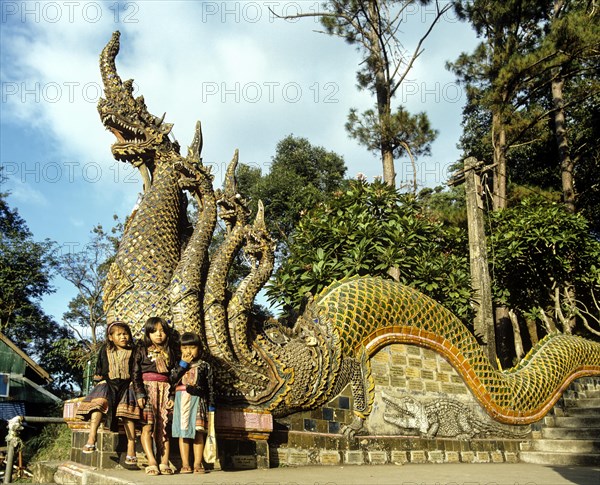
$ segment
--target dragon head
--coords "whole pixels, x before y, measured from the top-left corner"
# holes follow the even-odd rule
[[[237,192],[237,183],[235,174],[239,159],[239,151],[235,150],[234,155],[227,168],[224,181],[224,190],[216,190],[217,203],[219,210],[219,217],[225,222],[228,234],[236,225],[244,225],[249,215],[248,202]]]
[[[250,230],[246,235],[246,243],[244,249],[245,254],[249,259],[252,265],[258,264],[264,255],[270,251],[272,252],[274,247],[274,242],[267,229],[264,218],[264,206],[261,200],[259,200],[257,214],[254,222]]]
[[[117,140],[111,147],[113,155],[117,160],[131,163],[136,166],[148,164],[157,150],[176,148],[170,141],[168,137],[173,125],[167,123],[163,123],[164,117],[159,118],[149,113],[145,104],[143,96],[133,97],[133,80],[121,81],[116,69],[115,59],[119,51],[120,43],[120,33],[116,30],[101,53],[100,60],[100,65],[105,97],[100,99],[97,106],[102,122],[106,128],[114,134]]]

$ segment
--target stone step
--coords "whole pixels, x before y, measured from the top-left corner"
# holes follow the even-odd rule
[[[575,398],[568,398],[564,399],[565,406],[570,409],[571,407],[580,408],[597,408],[600,412],[600,397],[596,398],[586,397]]]
[[[551,452],[576,453],[600,453],[600,439],[595,440],[593,439],[539,439],[532,442],[532,451]]]
[[[581,388],[577,390],[569,390],[563,393],[563,397],[568,398],[594,398],[599,396],[597,394],[600,390],[600,388],[588,387],[590,388]]]
[[[551,417],[544,418],[544,424],[549,427],[570,428],[600,428],[600,416],[588,416],[584,415],[582,416]]]
[[[563,439],[567,440],[572,439],[600,439],[600,428],[567,428],[545,427],[541,431],[543,439]]]
[[[42,462],[36,463],[33,469],[33,483],[50,483],[66,485],[130,485],[134,483],[130,478],[126,479],[114,477],[109,477],[103,474],[102,470],[91,467],[70,461],[65,462]]]
[[[531,451],[523,451],[519,453],[520,462],[547,465],[586,466],[600,466],[600,453],[576,453],[571,454],[567,453]]]
[[[588,378],[579,379],[573,382],[570,388],[577,389],[583,389],[583,390],[591,388],[592,389],[597,389],[600,385],[600,379],[597,377],[590,377]]]
[[[570,407],[564,410],[564,415],[562,415],[566,417],[573,416],[588,416],[592,417],[596,416],[600,416],[600,408],[573,407]]]
[[[596,398],[600,398],[600,389],[585,389],[587,390],[579,392],[580,397],[590,398],[594,399]]]

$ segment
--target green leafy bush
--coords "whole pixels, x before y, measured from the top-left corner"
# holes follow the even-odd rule
[[[381,182],[370,184],[363,181],[352,181],[347,189],[336,193],[326,202],[317,205],[304,215],[294,231],[288,258],[284,261],[267,289],[269,298],[280,303],[289,315],[299,308],[306,293],[317,294],[332,281],[355,275],[368,275],[388,277],[390,268],[398,268],[401,282],[425,293],[449,308],[467,323],[472,318],[470,282],[467,254],[467,235],[463,230],[445,226],[433,216],[425,215],[414,196],[400,193],[388,185]]]

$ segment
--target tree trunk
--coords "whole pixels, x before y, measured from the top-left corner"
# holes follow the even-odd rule
[[[537,324],[535,320],[536,319],[526,319],[526,323],[532,347],[533,346],[534,346],[539,342],[539,338],[537,330]]]
[[[509,314],[509,309],[505,306],[497,306],[495,310],[495,328],[497,333],[504,333],[504,329],[510,328],[512,325]],[[520,333],[519,336],[514,336],[514,339],[520,338]],[[502,356],[503,360],[507,356]],[[520,345],[522,346],[522,342]]]
[[[501,114],[495,111],[492,115],[492,130],[494,165],[495,163],[493,185],[493,210],[505,209],[507,205],[506,190],[506,176],[507,172],[506,153],[507,148],[506,143],[506,134],[504,124],[501,118]]]
[[[394,281],[399,282],[400,280],[400,271],[398,267],[396,266],[392,266],[394,267],[390,267],[387,272],[388,274]]]
[[[494,324],[491,291],[491,282],[489,270],[483,216],[480,190],[481,186],[479,176],[476,170],[478,163],[474,157],[469,157],[464,162],[465,184],[468,231],[470,262],[471,284],[474,291],[473,299],[475,306],[474,333],[480,340],[487,356],[492,366],[496,367],[496,335]]]
[[[551,85],[551,92],[554,109],[554,133],[556,140],[558,149],[562,183],[563,197],[564,204],[569,212],[575,213],[575,196],[573,172],[574,167],[574,163],[570,155],[570,149],[567,136],[566,121],[564,110],[564,99],[563,95],[564,79],[559,68],[553,69],[553,77]],[[564,4],[564,0],[553,0],[553,14],[552,21],[555,22],[559,19]]]
[[[575,205],[574,168],[574,162],[570,154],[566,125],[566,119],[564,111],[564,101],[563,94],[564,80],[558,71],[552,81],[551,89],[553,105],[555,109],[554,114],[554,133],[556,140],[558,149],[561,171],[563,202],[568,212],[574,213],[576,208]],[[576,296],[574,288],[572,284],[567,283],[568,300],[570,307],[569,318],[565,325],[565,329],[566,333],[571,333],[576,323],[574,304],[576,300]]]
[[[395,169],[394,164],[393,153],[389,150],[384,150],[382,147],[383,178],[383,181],[390,186],[395,187]]]
[[[540,314],[541,312],[543,322],[546,329],[548,333],[557,333],[557,329],[555,323],[553,319],[547,315],[546,311],[542,308],[539,308]]]
[[[512,325],[514,339],[515,351],[517,361],[519,361],[525,356],[521,335],[520,328],[517,316],[514,311],[511,310],[508,312]]]
[[[493,200],[492,202],[494,211],[501,210],[507,207],[507,166],[506,153],[507,149],[506,134],[505,127],[501,114],[496,107],[492,115],[492,134],[494,163],[493,194]],[[504,306],[496,306],[496,328],[504,328],[512,324],[509,315],[509,309]],[[522,347],[522,343],[520,334],[514,336],[516,345]]]
[[[561,172],[563,200],[568,212],[575,213],[575,193],[573,171],[574,173],[574,162],[570,155],[570,151],[567,134],[564,107],[563,90],[564,82],[563,78],[558,75],[552,82],[551,88],[553,104],[555,109],[554,114],[554,134],[557,142]]]
[[[575,202],[574,171],[575,164],[570,154],[570,150],[567,133],[563,94],[564,80],[559,70],[557,69],[551,84],[551,92],[554,109],[554,133],[558,149],[561,172],[563,202],[568,212],[574,213],[576,208]],[[573,285],[567,283],[568,300],[570,307],[570,315],[568,321],[565,326],[566,333],[570,333],[575,326],[576,322],[574,307],[576,296]],[[562,1],[556,0],[554,6],[554,13],[556,19],[562,6]]]
[[[375,64],[373,67],[375,81],[375,88],[379,121],[382,132],[381,145],[381,152],[383,171],[383,181],[390,186],[395,187],[395,174],[393,151],[393,146],[390,140],[385,138],[387,131],[386,126],[389,122],[391,115],[391,88],[385,74],[385,61],[382,54],[382,47],[380,43],[380,38],[378,30],[381,30],[379,8],[377,0],[369,0],[367,7],[369,11],[368,16],[371,20],[370,26],[366,27],[371,53],[370,57]]]

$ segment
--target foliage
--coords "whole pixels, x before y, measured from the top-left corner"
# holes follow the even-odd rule
[[[434,188],[423,188],[418,194],[417,199],[423,208],[424,213],[436,218],[446,225],[457,227],[467,232],[466,198],[464,184],[456,187],[452,187],[446,191],[441,185]]]
[[[59,258],[58,270],[62,277],[74,285],[77,290],[77,294],[68,304],[68,310],[63,315],[63,321],[77,338],[61,339],[56,343],[54,355],[66,362],[78,378],[77,383],[79,387],[83,389],[84,370],[88,362],[94,355],[103,341],[103,336],[100,332],[106,325],[106,315],[104,311],[102,298],[103,294],[103,287],[111,264],[115,255],[123,229],[123,225],[114,214],[115,225],[108,232],[99,224],[92,229],[89,242],[80,251],[65,253]]]
[[[389,268],[398,267],[400,271],[400,281],[422,291],[446,306],[468,323],[471,317],[469,275],[464,232],[456,228],[446,228],[436,218],[425,216],[413,195],[401,195],[393,188],[381,182],[370,184],[363,181],[352,181],[346,191],[340,191],[327,201],[319,204],[303,216],[295,231],[289,258],[284,261],[267,290],[269,298],[283,305],[284,310],[290,313],[298,309],[306,292],[317,294],[328,284],[335,280],[354,275],[373,275],[387,277]]]
[[[412,157],[431,154],[431,144],[438,134],[437,130],[432,129],[430,122],[425,112],[421,112],[415,115],[410,114],[404,107],[400,106],[395,113],[381,114],[372,109],[367,110],[359,115],[356,109],[351,109],[347,122],[345,126],[351,137],[356,139],[368,149],[376,154],[380,154],[382,145],[388,144],[392,150],[394,158],[400,158],[405,152]]]
[[[69,459],[71,447],[71,431],[69,427],[63,424],[45,424],[39,433],[25,442],[23,450],[24,460],[28,467],[32,463],[43,461],[61,460],[60,461]]]
[[[591,227],[597,237],[600,236],[600,184],[598,180],[598,173],[600,173],[600,93],[596,96],[570,110],[571,125],[575,128],[571,130],[572,148],[572,155],[575,161],[574,175],[577,192],[577,209],[590,221]]]
[[[455,3],[460,18],[468,20],[483,40],[471,54],[464,53],[453,63],[448,65],[457,75],[467,94],[467,101],[463,113],[463,131],[461,145],[465,153],[484,161],[498,163],[503,152],[507,159],[506,168],[509,182],[542,188],[546,190],[568,189],[560,171],[573,172],[577,194],[576,206],[590,218],[596,231],[599,226],[597,206],[599,187],[590,180],[591,173],[598,170],[598,108],[600,97],[600,83],[598,79],[598,52],[600,28],[595,11],[588,1],[566,0],[488,2],[484,0],[468,0]],[[566,137],[574,167],[571,171],[562,164],[565,154],[558,151],[555,114],[560,106],[566,117]],[[551,86],[562,82],[563,99],[553,97]]]
[[[581,306],[593,291],[600,291],[600,242],[590,235],[589,223],[582,215],[569,213],[562,204],[533,195],[511,208],[489,214],[493,230],[490,240],[495,295],[497,300],[509,306],[528,318],[537,319],[548,329],[544,315],[560,322],[560,311],[568,305],[563,292],[570,284],[575,285]],[[558,294],[561,301],[556,300]]]
[[[51,280],[57,268],[56,244],[48,240],[37,242],[16,208],[12,210],[7,201],[8,193],[0,193],[0,331],[35,360],[54,377],[55,381],[50,386],[50,390],[59,395],[68,395],[74,382],[78,379],[77,372],[64,366],[64,359],[59,354],[60,345],[66,339],[72,339],[72,333],[66,328],[61,326],[42,311],[40,298],[53,292]]]
[[[318,203],[323,201],[335,190],[341,186],[346,170],[343,157],[322,147],[313,146],[307,139],[290,135],[278,142],[269,172],[263,175],[259,169],[241,164],[236,175],[240,192],[251,200],[251,205],[255,213],[258,200],[262,200],[265,207],[265,216],[268,229],[278,240],[278,250],[285,255],[289,237],[300,218],[301,214]]]
[[[108,232],[99,224],[92,229],[89,243],[85,245],[81,251],[67,253],[61,256],[58,270],[62,277],[74,285],[78,293],[69,303],[68,310],[63,316],[65,323],[77,333],[82,342],[89,341],[91,348],[95,347],[99,339],[98,330],[107,323],[102,303],[102,289],[115,254],[123,227],[115,214],[116,225]],[[86,336],[88,330],[91,337]]]

